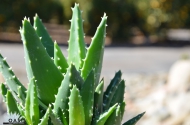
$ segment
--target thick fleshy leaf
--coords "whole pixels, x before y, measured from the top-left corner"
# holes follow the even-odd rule
[[[41,122],[37,125],[48,125],[48,121],[50,116],[51,110],[51,106],[49,106],[45,114],[41,120]]]
[[[98,120],[97,121],[97,125],[104,125],[107,120],[109,117],[114,111],[114,109],[115,111],[118,104],[116,104],[110,108],[107,112],[105,112],[101,115],[100,116]]]
[[[34,18],[34,23],[33,27],[37,29],[35,30],[38,36],[41,37],[41,41],[43,45],[46,49],[46,50],[50,57],[54,57],[54,46],[53,41],[46,29],[43,24],[41,20],[38,16],[36,13],[36,16]]]
[[[6,95],[8,90],[4,84],[2,82],[0,87],[1,89],[1,94],[3,98],[3,102],[6,102]]]
[[[85,58],[83,66],[81,70],[82,76],[84,80],[85,80],[90,72],[94,67],[95,71],[95,85],[96,87],[99,82],[99,78],[101,73],[102,65],[104,50],[105,37],[106,31],[106,25],[107,17],[105,13],[104,16],[103,15],[102,20],[99,26],[98,27],[96,32],[93,38],[92,37],[92,41],[90,47],[88,48],[86,58]]]
[[[110,84],[108,86],[105,92],[104,93],[103,102],[104,106],[103,104],[103,109],[104,111],[108,109],[109,109],[110,105],[112,99],[115,94],[115,93],[118,88],[119,84],[121,80],[121,71],[118,71],[115,75],[113,79],[112,79]]]
[[[11,92],[9,91],[7,91],[6,100],[7,105],[7,109],[9,114],[14,113],[19,114],[19,112],[16,101]]]
[[[20,86],[18,86],[18,91],[17,95],[20,100],[20,101],[23,107],[25,104],[26,95],[24,95],[22,91],[22,87]]]
[[[26,92],[25,94],[26,89],[21,83],[18,79],[13,72],[12,68],[10,67],[9,66],[6,61],[6,58],[2,58],[4,57],[0,54],[0,71],[3,75],[6,82],[7,87],[9,88],[12,93],[14,97],[16,97],[18,93],[24,97],[24,98],[20,98],[19,97],[20,101],[24,101],[25,103],[25,100],[24,99],[26,96]],[[20,88],[20,90],[19,91],[21,92],[19,92],[18,92],[18,88]]]
[[[62,53],[60,48],[56,42],[54,44],[54,62],[58,69],[59,69],[61,73],[66,73],[68,66],[68,65],[67,61]]]
[[[58,90],[58,88],[61,84],[61,82],[63,78],[63,76],[54,63],[46,51],[39,38],[35,30],[27,19],[24,19],[22,28],[20,31],[23,42],[25,55],[25,60],[28,77],[29,80],[34,77],[35,77],[38,92],[38,96],[42,102],[46,104],[47,105],[54,102],[56,100],[55,99],[54,95],[57,94]]]
[[[81,96],[78,88],[74,85],[71,91],[71,94],[69,98],[69,125],[85,125],[85,119],[84,108]]]
[[[106,125],[121,125],[122,117],[122,111],[120,110],[122,110],[120,105],[118,105],[116,109],[115,111],[114,109],[114,111],[107,120],[105,124]]]
[[[120,109],[121,113],[121,114],[122,119],[125,111],[125,106],[126,106],[125,102],[121,103],[120,105],[121,111]]]
[[[91,121],[92,125],[96,125],[96,120],[99,118],[100,114],[104,111],[102,110],[103,108],[103,96],[104,84],[104,80],[102,79],[96,88],[94,94],[94,101],[93,114],[92,123]]]
[[[117,103],[119,104],[123,103],[125,90],[125,82],[123,79],[119,84],[119,85],[114,94],[112,99],[111,99],[109,107],[110,107]]]
[[[63,125],[63,124],[60,119],[61,118],[57,117],[51,110],[50,115],[51,121],[53,124],[54,125]]]
[[[80,89],[81,89],[81,87],[84,82],[79,73],[76,69],[74,65],[72,63],[71,66],[67,69],[67,73],[65,74],[64,79],[62,82],[60,87],[59,88],[54,105],[54,109],[53,110],[56,115],[59,115],[60,110],[61,108],[61,110],[64,114],[67,119],[67,121],[69,120],[68,117],[69,116],[68,113],[68,108],[69,110],[68,104],[69,100],[68,98],[70,94],[70,90],[74,84],[75,85]],[[63,116],[58,116],[61,117]]]
[[[94,95],[94,108],[98,109],[98,112],[101,113],[102,113],[103,109],[103,96],[104,84],[104,80],[103,78],[100,82],[100,84],[96,87]]]
[[[90,125],[92,119],[93,113],[94,96],[94,71],[92,70],[84,83],[81,90],[80,94],[81,94],[84,107],[85,119],[85,125]]]
[[[131,119],[121,125],[135,125],[145,113],[146,112],[144,112],[140,114]]]
[[[22,106],[18,103],[17,102],[18,111],[19,109],[19,114],[26,119],[25,116],[25,112]]]
[[[29,84],[28,91],[27,89],[27,94],[25,106],[25,113],[26,119],[28,123],[28,124],[37,125],[38,125],[39,119],[39,104],[37,96],[37,90],[35,80],[36,79],[32,78]]]
[[[71,27],[69,31],[70,31],[70,35],[68,43],[69,44],[68,51],[68,64],[70,65],[72,63],[75,65],[77,70],[81,67],[83,62],[82,62],[86,55],[86,51],[84,39],[83,26],[82,24],[83,20],[82,22],[81,11],[79,9],[79,5],[77,4],[76,3],[74,8],[72,8],[73,15],[72,16],[71,23]]]

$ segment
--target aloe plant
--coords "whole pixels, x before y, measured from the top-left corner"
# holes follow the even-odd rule
[[[100,76],[102,65],[104,50],[104,45],[106,30],[106,26],[107,16],[104,14],[95,34],[92,40],[91,45],[87,48],[84,41],[83,25],[81,15],[78,4],[75,4],[74,8],[72,8],[73,15],[71,20],[70,37],[68,43],[69,44],[68,51],[68,59],[65,58],[60,49],[57,43],[52,40],[37,14],[34,18],[34,23],[32,27],[29,19],[24,18],[20,32],[23,43],[24,49],[26,67],[29,84],[27,89],[21,83],[15,75],[7,63],[5,58],[0,53],[0,71],[3,75],[6,82],[1,84],[1,93],[7,106],[8,113],[15,113],[20,115],[25,119],[27,124],[32,125],[108,125],[120,125],[121,124],[125,108],[124,96],[125,88],[125,81],[121,78],[122,74],[120,70],[117,72],[104,93],[104,79],[100,80]],[[136,123],[144,114],[144,112],[126,122],[122,125],[135,125]]]

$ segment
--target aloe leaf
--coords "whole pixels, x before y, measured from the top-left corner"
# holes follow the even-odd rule
[[[72,63],[75,65],[77,70],[81,67],[83,62],[81,61],[85,58],[86,54],[86,51],[84,39],[83,26],[82,24],[83,20],[82,22],[81,11],[79,9],[79,5],[77,4],[75,4],[74,8],[72,8],[73,13],[71,21],[71,27],[69,31],[70,31],[70,35],[68,43],[69,43],[68,52],[68,64],[70,65]]]
[[[0,73],[1,71],[3,75],[6,82],[7,87],[14,93],[11,93],[15,95],[13,96],[17,96],[18,93],[19,93],[24,97],[26,97],[26,92],[25,94],[26,89],[21,83],[18,79],[13,72],[12,68],[8,66],[10,65],[7,64],[5,57],[4,59],[0,53]],[[19,88],[20,86],[20,90],[19,91],[21,92],[18,92],[18,86]],[[26,101],[22,98],[21,97],[22,101]]]
[[[121,125],[122,118],[121,107],[119,104],[116,109],[117,110],[113,110],[115,111],[110,115],[105,124],[106,125]]]
[[[41,122],[37,125],[48,125],[48,121],[50,116],[51,108],[51,106],[49,106],[45,114],[41,120]]]
[[[126,105],[124,100],[120,105],[120,112],[119,113],[121,117],[121,122],[125,111],[125,107]],[[121,125],[121,124],[120,123],[120,125]]]
[[[69,98],[70,98],[69,103],[69,125],[85,125],[85,117],[83,104],[82,99],[80,95],[79,89],[74,85],[72,89],[71,90],[71,94]]]
[[[70,94],[70,90],[74,84],[75,85],[80,89],[81,89],[81,87],[84,82],[79,73],[76,69],[74,65],[72,63],[69,68],[68,68],[60,87],[58,90],[58,92],[56,96],[56,99],[54,104],[54,108],[53,110],[56,115],[59,115],[59,107],[63,112],[64,114],[67,119],[68,122],[68,108],[69,110],[68,103],[69,102],[68,98]],[[60,115],[59,117],[61,117]]]
[[[3,102],[6,102],[6,95],[8,90],[4,84],[2,82],[1,85],[1,94],[3,98]]]
[[[64,125],[69,125],[68,121],[69,122],[67,119],[66,115],[61,111],[62,115],[61,119],[62,117],[62,123],[63,121]]]
[[[113,88],[114,87],[121,81],[121,78],[122,74],[120,70],[117,72],[116,72],[114,77],[111,81],[106,90],[104,93],[104,97],[110,93],[110,92]]]
[[[51,109],[50,115],[51,121],[53,124],[54,125],[63,125],[59,117],[56,116],[52,111]]]
[[[100,82],[100,84],[96,87],[94,95],[94,108],[98,109],[98,112],[101,113],[102,113],[103,103],[103,94],[104,86],[104,82],[103,78]]]
[[[25,115],[28,123],[33,125],[37,125],[39,121],[39,105],[37,95],[37,90],[35,80],[36,79],[32,78],[29,84],[28,91],[27,89],[27,94],[25,106]]]
[[[11,114],[9,113],[14,113],[18,114],[19,112],[16,101],[11,92],[9,91],[7,91],[6,100],[8,113]]]
[[[54,95],[57,94],[58,90],[58,88],[60,85],[63,78],[63,76],[59,70],[57,68],[48,54],[42,44],[35,30],[27,19],[24,19],[22,28],[20,31],[23,42],[25,54],[26,70],[27,68],[28,79],[35,77],[35,80],[37,80],[36,84],[38,89],[38,96],[43,103],[47,105],[54,102],[56,100],[55,99]]]
[[[93,114],[92,123],[91,121],[92,125],[96,125],[96,121],[99,117],[99,116],[102,112],[102,107],[103,109],[102,105],[103,107],[102,103],[103,105],[102,101],[103,103],[103,96],[104,84],[104,80],[102,79],[96,88],[94,94],[94,103]]]
[[[81,94],[84,107],[85,119],[85,125],[90,125],[92,119],[93,113],[94,96],[94,71],[92,70],[88,76],[86,80],[83,85],[81,90],[80,93]]]
[[[62,52],[60,48],[56,42],[54,44],[54,62],[56,66],[57,66],[61,73],[66,73],[68,66],[68,65],[67,61],[62,53]]]
[[[121,114],[122,119],[125,111],[125,107],[126,105],[124,101],[120,104],[121,111],[120,109],[121,113]]]
[[[36,13],[36,16],[34,18],[34,23],[33,27],[37,29],[35,30],[38,36],[41,37],[41,41],[43,45],[46,49],[46,50],[50,57],[54,57],[54,46],[53,41],[46,29],[43,24],[41,20],[38,16]]]
[[[108,107],[110,107],[115,104],[117,103],[120,104],[122,103],[124,99],[125,87],[125,82],[123,79],[119,84],[119,85],[113,96],[112,100],[110,102],[110,106]]]
[[[93,67],[95,70],[95,79],[96,79],[95,83],[96,87],[99,82],[99,78],[101,73],[102,65],[104,51],[105,35],[106,29],[106,25],[107,17],[105,13],[104,16],[103,15],[102,20],[99,26],[98,27],[96,32],[93,38],[92,37],[92,41],[90,47],[88,49],[86,57],[84,61],[83,67],[82,67],[81,71],[83,79],[85,80]]]
[[[20,115],[26,119],[25,116],[25,112],[22,106],[18,103],[17,102],[18,111],[19,109],[19,114],[22,114]]]
[[[105,112],[101,115],[100,116],[98,120],[97,119],[97,124],[95,125],[104,125],[107,120],[109,117],[114,111],[114,109],[115,111],[118,104],[113,105],[107,112]]]
[[[121,80],[121,74],[122,76],[121,71],[118,71],[115,75],[113,79],[112,79],[110,84],[108,86],[105,92],[104,91],[103,103],[103,107],[104,111],[108,109],[110,107],[110,103],[115,93],[115,92],[118,88],[119,84]]]
[[[141,118],[145,113],[146,112],[144,112],[140,114],[131,119],[121,125],[135,125]]]
[[[21,102],[24,107],[26,96],[27,95],[22,94],[22,90],[21,86],[18,86],[18,95],[17,95],[19,99],[20,97],[21,101]]]

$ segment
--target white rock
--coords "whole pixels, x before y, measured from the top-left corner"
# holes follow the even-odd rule
[[[169,92],[175,92],[173,91],[182,92],[187,89],[187,88],[190,84],[190,60],[180,60],[175,63],[174,63],[169,72],[168,80],[167,84],[168,88],[167,86]]]
[[[166,103],[172,117],[176,117],[176,118],[180,116],[178,115],[188,115],[190,111],[190,109],[189,102],[188,102],[190,99],[190,93],[184,93],[186,92],[182,93],[182,92],[177,95],[167,97]]]

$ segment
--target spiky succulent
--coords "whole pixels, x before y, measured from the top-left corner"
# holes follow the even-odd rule
[[[92,40],[91,44],[87,49],[84,41],[83,24],[82,16],[77,3],[74,8],[72,8],[73,14],[71,21],[70,35],[68,43],[69,44],[68,51],[68,59],[65,58],[56,42],[54,43],[37,15],[34,18],[34,23],[32,27],[29,19],[24,18],[22,26],[20,30],[21,37],[23,42],[27,74],[29,81],[28,90],[20,82],[11,69],[4,58],[0,54],[0,71],[4,76],[6,83],[1,83],[1,92],[3,97],[5,103],[6,101],[8,113],[19,113],[26,121],[30,125],[98,125],[120,125],[121,123],[125,108],[124,96],[125,86],[125,81],[121,79],[121,71],[117,72],[104,93],[104,81],[103,79],[99,81],[102,65],[106,27],[107,17],[105,13]],[[135,125],[138,120],[145,114],[143,113],[122,124],[125,125]]]

